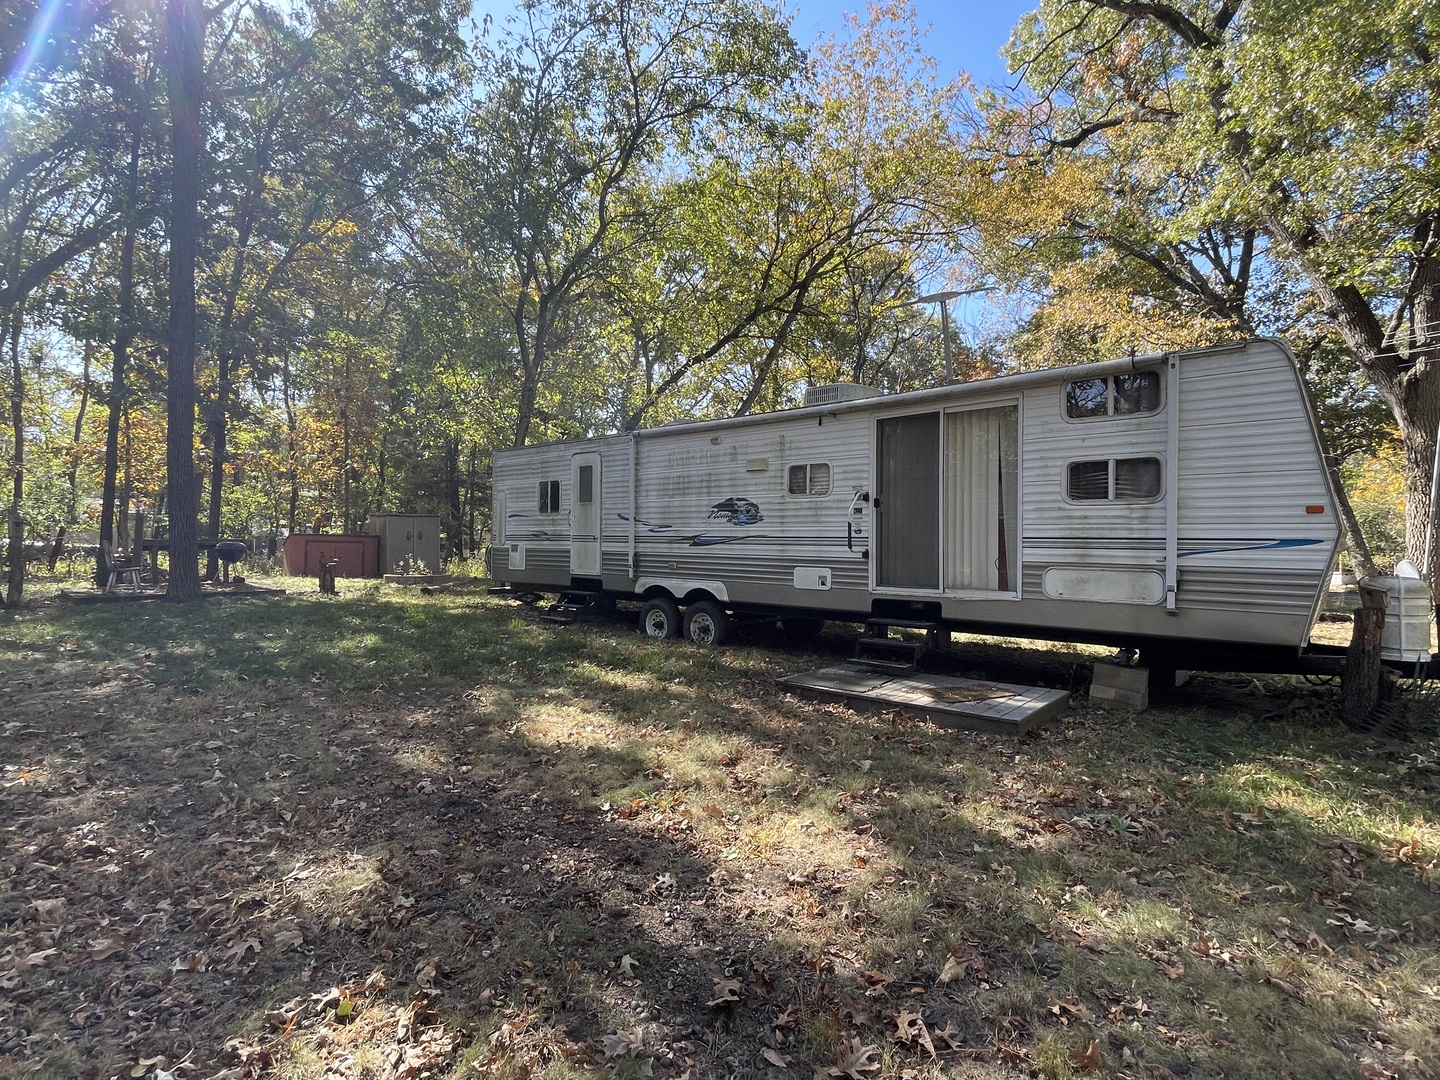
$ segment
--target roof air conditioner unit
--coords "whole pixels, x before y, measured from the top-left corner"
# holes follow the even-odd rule
[[[881,395],[882,391],[877,388],[854,383],[837,383],[819,386],[810,386],[805,388],[804,407],[830,405],[873,397]]]

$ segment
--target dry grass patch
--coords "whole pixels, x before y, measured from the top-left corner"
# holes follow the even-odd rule
[[[422,598],[402,590],[344,586],[340,599],[306,593],[261,602],[34,608],[0,622],[0,658],[7,675],[0,782],[0,1075],[98,1078],[166,1072],[193,1077],[877,1077],[1427,1077],[1440,1053],[1436,808],[1440,763],[1433,730],[1396,744],[1354,738],[1331,720],[1332,691],[1267,681],[1198,679],[1171,704],[1137,716],[1076,708],[1065,722],[1023,742],[935,729],[899,716],[861,716],[779,694],[774,679],[848,647],[838,631],[799,655],[760,635],[720,651],[652,642],[617,622],[553,629],[475,589]],[[1075,687],[1087,654],[965,642],[956,668]]]

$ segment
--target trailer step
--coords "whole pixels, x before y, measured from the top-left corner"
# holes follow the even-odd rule
[[[922,629],[930,633],[940,630],[940,624],[932,620],[911,619],[884,617],[876,617],[866,619],[866,631],[870,636],[883,637],[887,635],[888,628],[913,629]]]
[[[896,672],[912,672],[916,670],[920,658],[926,650],[926,642],[902,640],[885,637],[861,637],[856,641],[855,662],[872,669]]]
[[[556,603],[540,616],[541,620],[561,625],[568,625],[574,623],[587,611],[594,609],[601,597],[600,593],[572,590],[561,594]]]

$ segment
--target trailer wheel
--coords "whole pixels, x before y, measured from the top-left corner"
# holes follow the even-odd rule
[[[671,639],[680,637],[682,623],[679,607],[669,596],[658,596],[645,601],[640,611],[640,630],[648,637],[658,639]]]
[[[705,646],[717,646],[723,644],[729,639],[731,631],[731,619],[717,602],[705,600],[688,606],[685,617],[685,634],[695,644]]]

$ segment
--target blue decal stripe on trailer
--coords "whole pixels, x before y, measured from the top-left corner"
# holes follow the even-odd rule
[[[1293,538],[1266,542],[1252,542],[1223,547],[1208,548],[1180,553],[1179,557],[1184,558],[1193,556],[1246,551],[1253,551],[1300,548],[1307,547],[1322,543],[1322,540]]]

